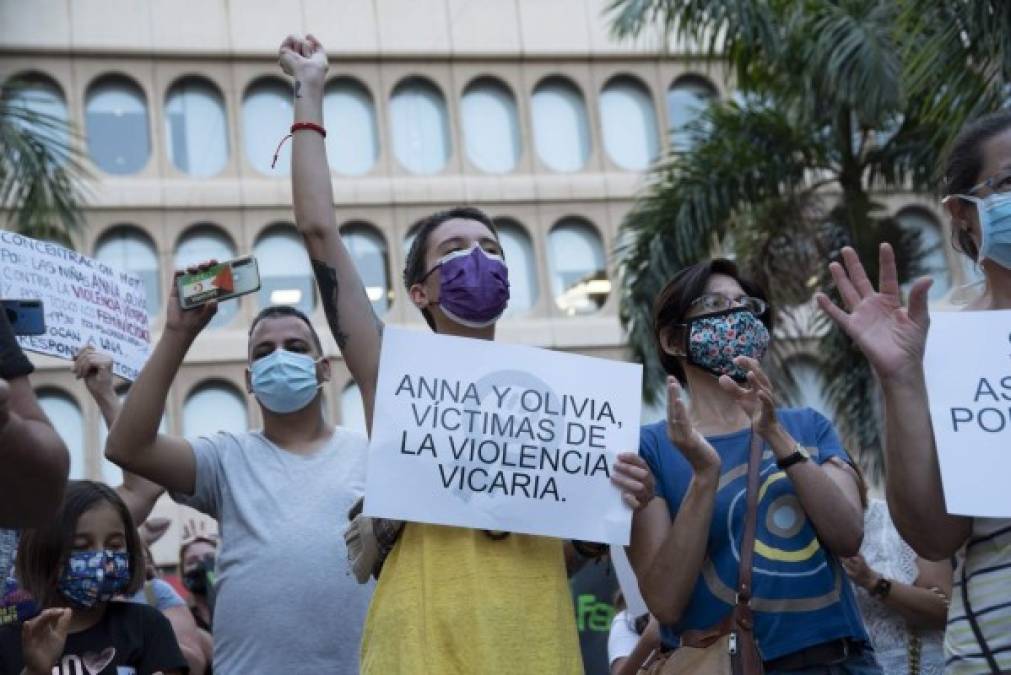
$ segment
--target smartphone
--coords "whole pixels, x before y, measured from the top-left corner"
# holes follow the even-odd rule
[[[221,301],[258,291],[261,285],[257,262],[253,256],[248,256],[216,264],[204,270],[191,274],[183,274],[176,279],[179,294],[180,306],[184,309],[192,309],[213,300]]]
[[[15,336],[42,335],[46,332],[43,301],[39,300],[19,300],[12,299],[0,301]]]

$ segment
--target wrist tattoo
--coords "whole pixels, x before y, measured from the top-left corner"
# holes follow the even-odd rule
[[[294,86],[294,98],[302,98],[301,92],[302,84],[300,80],[296,80]]]

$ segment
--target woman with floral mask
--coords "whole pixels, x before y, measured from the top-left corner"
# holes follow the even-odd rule
[[[770,381],[759,366],[771,340],[772,313],[763,290],[740,276],[733,262],[720,259],[699,263],[678,273],[659,294],[654,305],[654,329],[660,360],[667,373],[667,419],[641,429],[640,451],[657,479],[657,497],[634,517],[630,556],[646,604],[660,622],[664,653],[656,669],[682,645],[720,625],[735,609],[739,595],[746,601],[741,617],[751,624],[765,672],[879,674],[852,592],[839,558],[856,554],[861,543],[863,520],[858,477],[830,422],[812,409],[777,409]],[[749,510],[755,514],[752,565],[740,565]],[[754,488],[749,489],[749,460],[754,456]],[[751,583],[747,584],[744,569],[750,569]]]
[[[843,249],[844,266],[834,262],[830,268],[846,309],[835,306],[824,294],[818,297],[819,304],[856,342],[873,367],[882,388],[885,420],[886,493],[891,513],[899,533],[919,555],[929,560],[945,560],[960,552],[961,563],[955,573],[945,639],[946,673],[1009,672],[1011,663],[1011,519],[974,518],[949,514],[946,510],[924,376],[923,359],[929,323],[927,293],[932,281],[926,277],[915,281],[909,292],[908,308],[903,306],[893,250],[886,244],[881,245],[879,286],[876,291],[853,249]],[[952,233],[958,249],[981,268],[984,280],[981,294],[964,309],[976,311],[1011,309],[1011,111],[1005,110],[979,118],[962,131],[953,143],[944,168],[946,197],[943,202],[952,220]],[[972,349],[973,335],[966,334],[964,348]]]
[[[187,672],[187,666],[167,619],[157,610],[146,605],[112,600],[114,596],[135,594],[145,582],[144,550],[126,506],[114,490],[98,482],[72,481],[68,484],[60,515],[45,527],[22,533],[16,562],[19,580],[44,609],[40,615],[21,626],[10,626],[0,631],[0,672],[27,675],[77,674],[108,675],[163,673],[169,675]]]
[[[583,672],[561,540],[408,522],[385,562],[363,631],[360,672],[368,674],[545,673],[565,675]],[[312,37],[288,37],[280,47],[281,68],[295,78],[292,177],[296,222],[308,249],[330,328],[362,395],[367,426],[382,422],[373,419],[383,325],[374,313],[353,260],[338,233],[323,135],[323,93],[328,63],[321,45]],[[456,208],[421,219],[406,262],[404,279],[411,302],[422,312],[429,326],[439,334],[494,340],[496,323],[508,305],[509,289],[506,264],[493,222],[477,208]],[[634,453],[627,453],[614,469],[613,479],[631,507],[640,507],[653,493],[648,469]]]

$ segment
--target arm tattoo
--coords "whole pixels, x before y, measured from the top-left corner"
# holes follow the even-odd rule
[[[301,91],[302,85],[301,81],[297,80],[296,79],[294,87],[294,98],[302,98]]]
[[[313,259],[311,263],[317,283],[321,300],[331,331],[339,348],[343,353],[348,341],[348,336],[340,327],[338,312],[338,296],[339,290],[336,270],[323,262]]]

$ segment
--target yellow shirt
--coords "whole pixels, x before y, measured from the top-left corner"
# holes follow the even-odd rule
[[[382,570],[369,609],[363,633],[361,653],[361,673],[376,675],[423,675],[544,673],[582,675],[583,669],[570,592],[566,575],[562,542],[551,538],[511,534],[503,540],[493,540],[482,531],[408,522]]]

